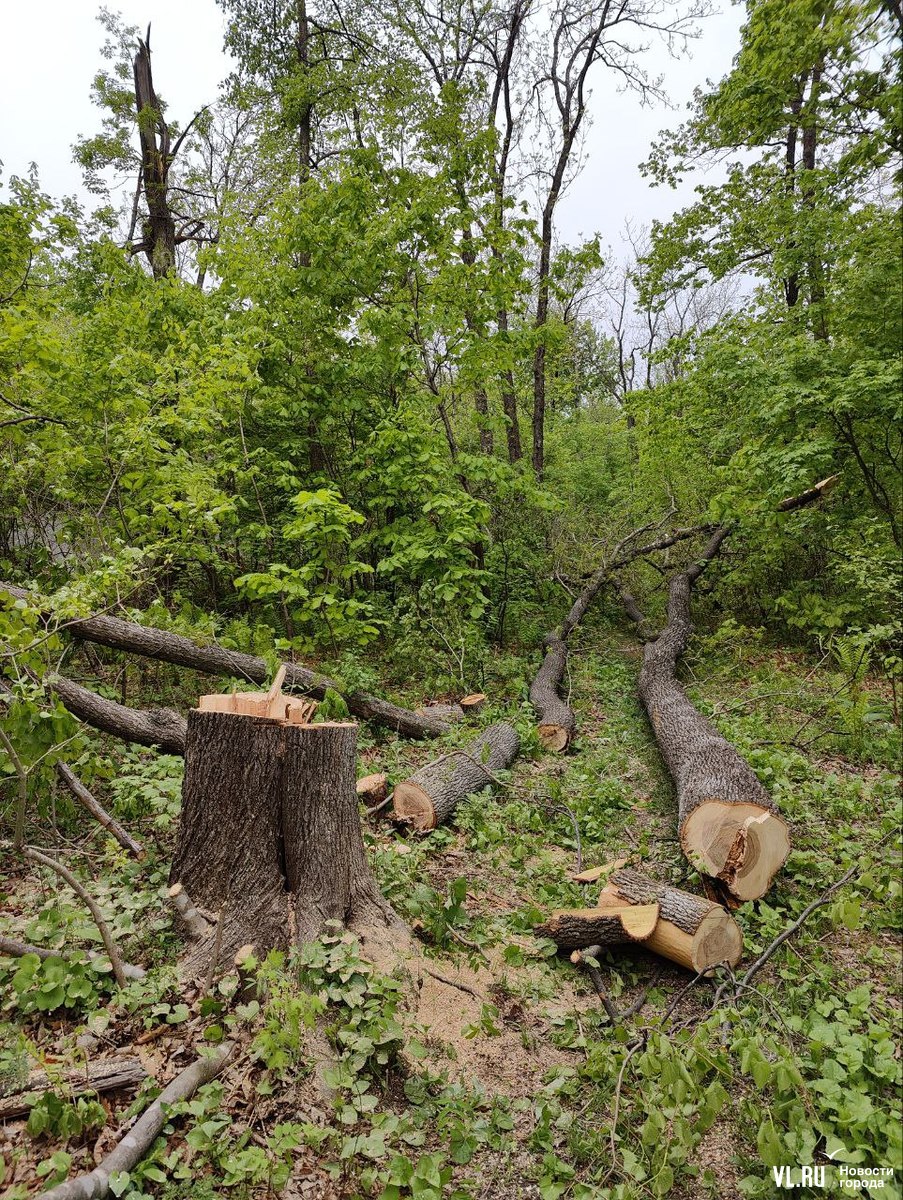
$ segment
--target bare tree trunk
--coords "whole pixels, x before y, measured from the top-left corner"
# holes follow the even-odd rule
[[[172,158],[169,132],[153,82],[148,30],[147,40],[139,40],[139,48],[133,62],[134,89],[142,160],[142,180],[148,212],[141,247],[147,256],[155,278],[162,278],[175,269],[176,223],[168,202],[168,179]]]

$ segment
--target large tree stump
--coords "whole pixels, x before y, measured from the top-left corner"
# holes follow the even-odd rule
[[[733,967],[739,962],[742,952],[742,933],[735,921],[723,907],[704,898],[658,882],[632,869],[615,870],[599,898],[599,907],[611,906],[620,910],[626,902],[643,907],[657,902],[660,909],[659,918],[653,931],[644,943],[647,948],[697,973],[725,963]]]
[[[238,950],[252,944],[257,954],[316,938],[327,921],[337,921],[353,929],[402,925],[380,894],[365,857],[355,786],[356,724],[348,723],[297,724],[290,719],[272,719],[229,712],[193,710],[188,717],[182,811],[170,882],[178,885],[207,921],[206,932],[196,926],[183,963],[184,974],[195,978],[207,971],[213,956],[219,966],[233,963]]]
[[[482,735],[465,750],[452,751],[427,764],[410,778],[396,785],[393,797],[393,809],[396,819],[407,821],[416,830],[427,831],[448,820],[460,801],[469,795],[479,793],[492,784],[494,772],[508,767],[519,752],[520,744],[517,732],[508,723],[500,722],[487,728]]]

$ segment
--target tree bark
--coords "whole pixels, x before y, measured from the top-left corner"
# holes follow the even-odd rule
[[[213,675],[241,678],[257,684],[267,683],[272,672],[263,658],[229,650],[215,644],[201,646],[181,635],[103,615],[64,622],[66,631],[74,637],[128,653],[137,654]],[[406,736],[417,738],[437,736],[447,730],[444,721],[425,715],[421,716],[364,692],[344,693],[337,682],[297,664],[287,662],[284,688],[289,691],[299,691],[321,700],[328,690],[342,694],[350,712],[359,718],[390,728]],[[33,602],[33,597],[26,590],[7,582],[0,582],[0,589],[17,598]]]
[[[185,719],[173,710],[160,708],[148,710],[136,710],[106,699],[74,682],[59,675],[45,676],[45,683],[73,716],[100,730],[125,740],[148,746],[155,746],[167,753],[184,754],[186,724]]]
[[[381,895],[365,857],[355,785],[357,725],[349,723],[292,724],[286,721],[195,709],[189,714],[182,814],[169,882],[180,885],[207,925],[195,931],[182,963],[184,975],[195,978],[214,962],[214,969],[233,962],[238,949],[251,944],[260,957],[272,948],[286,948],[293,938],[301,943],[317,937],[328,920],[357,930],[401,927],[401,923]]]
[[[693,585],[730,531],[726,526],[715,531],[700,561],[674,576],[669,587],[668,622],[659,639],[646,644],[638,690],[648,713],[661,752],[677,789],[678,829],[682,848],[694,868],[720,881],[737,901],[753,900],[764,895],[790,851],[789,831],[775,804],[748,764],[688,699],[676,678],[676,665],[691,636],[690,599]]]
[[[639,905],[658,904],[660,908],[659,919],[651,935],[644,943],[647,948],[697,973],[725,963],[732,967],[736,966],[742,956],[742,934],[738,925],[723,907],[709,900],[658,882],[631,868],[614,871],[599,898],[600,908],[609,905],[620,907],[627,903]]]
[[[36,1098],[35,1094],[60,1088],[72,1095],[99,1094],[116,1090],[135,1087],[141,1084],[147,1076],[147,1072],[136,1058],[124,1057],[117,1059],[97,1060],[79,1069],[67,1072],[62,1079],[53,1078],[43,1071],[32,1072],[13,1095],[0,1099],[0,1122],[11,1120],[27,1115],[33,1106]]]
[[[545,749],[560,752],[566,751],[576,728],[576,718],[569,704],[559,696],[558,688],[562,685],[567,667],[568,651],[566,642],[559,634],[551,633],[543,640],[546,649],[542,664],[530,687],[529,698],[537,712],[539,740]]]
[[[520,746],[518,735],[511,725],[501,722],[491,726],[465,751],[452,751],[429,763],[408,779],[395,786],[393,801],[395,818],[406,821],[416,830],[427,831],[449,819],[460,801],[469,795],[479,793],[493,784],[492,773],[509,766],[518,754]]]
[[[633,942],[646,942],[652,935],[659,917],[659,906],[656,901],[648,905],[567,910],[554,911],[545,922],[534,926],[534,936],[552,939],[561,950],[572,950],[597,945],[603,948]]]
[[[401,924],[380,893],[366,859],[361,830],[356,784],[356,724],[323,724],[285,727],[284,733],[281,798],[281,818],[287,885],[293,897],[296,934],[299,945],[318,936],[327,922],[336,922],[356,930]]]
[[[265,950],[288,946],[288,912],[282,840],[280,782],[284,730],[280,722],[231,714],[195,711],[189,712],[180,823],[169,883],[179,883],[211,923],[210,936],[195,940],[189,953],[185,973],[192,975],[203,969],[212,949],[213,925],[221,912],[220,959],[232,961],[239,947],[251,941]]]

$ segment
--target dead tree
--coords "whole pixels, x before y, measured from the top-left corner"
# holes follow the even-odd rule
[[[330,920],[356,930],[400,930],[404,927],[380,893],[364,854],[356,789],[356,724],[337,722],[296,724],[298,713],[289,710],[286,717],[246,715],[241,711],[211,711],[211,697],[204,697],[201,708],[188,713],[182,812],[169,882],[181,885],[177,894],[206,921],[206,928],[192,922],[193,934],[183,966],[186,975],[197,978],[214,958],[216,966],[233,962],[238,950],[252,943],[258,954],[315,938]]]
[[[204,222],[201,218],[181,219],[172,202],[170,180],[171,170],[188,134],[201,114],[197,114],[174,142],[172,132],[164,117],[163,106],[155,90],[152,72],[149,25],[145,39],[140,39],[133,63],[134,96],[140,146],[141,163],[137,191],[143,192],[146,208],[141,239],[130,246],[132,254],[144,253],[156,280],[174,272],[176,260],[176,247],[185,242],[201,239]]]

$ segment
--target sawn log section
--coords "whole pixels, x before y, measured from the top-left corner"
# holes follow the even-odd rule
[[[519,751],[520,743],[517,732],[508,723],[500,722],[487,728],[484,733],[464,750],[451,751],[426,765],[412,776],[395,787],[393,799],[394,817],[408,822],[415,830],[427,831],[448,820],[458,803],[470,794],[479,793],[492,784],[492,773],[510,766]]]

